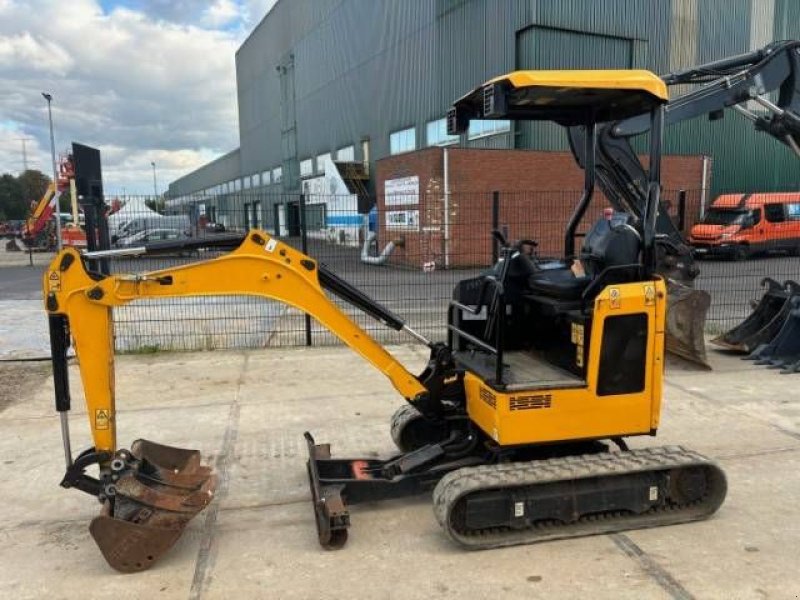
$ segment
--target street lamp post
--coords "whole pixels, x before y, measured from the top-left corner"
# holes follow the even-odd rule
[[[155,196],[154,200],[157,201],[158,197],[157,185],[156,172],[156,163],[153,161],[151,161],[151,165],[153,170],[153,176],[154,196]]]
[[[60,218],[60,210],[58,194],[58,178],[56,158],[54,138],[54,134],[51,105],[52,99],[52,95],[48,93],[42,92],[42,96],[46,99],[48,108],[49,125],[53,179],[55,206],[55,220],[56,234],[57,250],[61,252],[62,246],[61,223]]]

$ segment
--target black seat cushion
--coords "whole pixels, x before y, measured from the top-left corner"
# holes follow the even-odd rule
[[[550,269],[541,271],[530,276],[528,280],[529,289],[532,293],[542,295],[561,300],[577,300],[581,299],[582,294],[591,281],[591,278],[586,276],[576,277],[569,267],[559,269]]]

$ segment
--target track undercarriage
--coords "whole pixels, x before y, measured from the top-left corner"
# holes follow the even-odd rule
[[[435,516],[450,540],[467,549],[483,549],[682,523],[703,519],[714,513],[724,501],[727,488],[725,474],[715,463],[697,453],[676,445],[630,450],[622,440],[614,439],[620,451],[610,451],[609,444],[594,441],[508,449],[491,448],[491,444],[474,432],[447,431],[447,424],[438,430],[403,406],[392,420],[392,437],[404,453],[386,461],[371,459],[332,459],[329,444],[316,444],[310,434],[305,434],[309,451],[308,469],[320,544],[327,549],[339,549],[345,544],[350,521],[348,505],[425,493],[432,491]],[[429,444],[421,444],[427,434]]]

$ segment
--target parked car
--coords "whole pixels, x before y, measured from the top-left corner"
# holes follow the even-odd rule
[[[118,240],[116,245],[121,248],[143,246],[149,243],[169,241],[176,241],[190,238],[184,231],[176,229],[151,229],[153,230],[141,231],[125,237]]]
[[[709,255],[724,255],[743,260],[755,252],[784,251],[795,255],[800,254],[800,193],[756,193],[752,194],[728,194],[719,196],[712,204],[702,220],[691,229],[689,241],[698,257]]]
[[[137,217],[124,222],[112,233],[111,238],[112,243],[117,243],[122,239],[141,232],[158,230],[159,229],[172,229],[182,231],[185,235],[189,235],[191,229],[188,215],[156,215],[152,216]]]

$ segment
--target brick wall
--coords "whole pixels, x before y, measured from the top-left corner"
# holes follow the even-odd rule
[[[376,163],[377,204],[379,213],[379,239],[381,243],[402,237],[405,244],[392,255],[392,262],[420,268],[424,263],[435,263],[437,268],[444,266],[446,254],[449,266],[483,266],[489,264],[491,255],[492,191],[500,192],[500,223],[510,239],[530,238],[539,241],[539,254],[557,256],[563,253],[564,230],[583,189],[583,172],[575,163],[570,152],[448,148],[450,198],[448,215],[450,235],[446,253],[444,235],[444,148],[429,148],[424,150],[385,158]],[[699,213],[700,191],[702,184],[702,156],[665,156],[662,165],[662,183],[671,213],[677,215],[677,189],[688,190],[685,230],[692,226]],[[386,181],[415,175],[419,177],[419,201],[418,205],[387,206],[384,191]],[[394,210],[419,210],[419,228],[415,231],[387,230],[386,213]],[[601,214],[608,202],[598,192],[577,231],[584,233]]]

